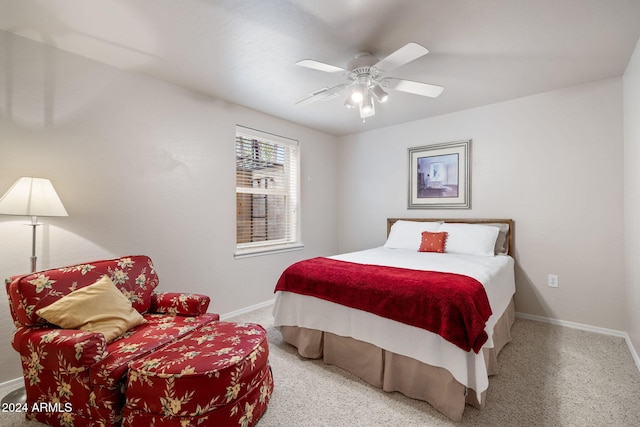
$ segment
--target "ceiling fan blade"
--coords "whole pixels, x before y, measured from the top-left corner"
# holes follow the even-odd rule
[[[325,87],[321,89],[311,92],[309,97],[303,99],[295,103],[297,105],[306,105],[318,101],[323,101],[334,98],[341,95],[344,90],[348,85],[346,84],[342,84],[329,88]]]
[[[343,68],[336,66],[309,59],[301,60],[297,62],[296,61],[296,65],[321,71],[326,72],[332,73],[343,72],[347,72],[347,70]]]
[[[443,87],[435,85],[424,83],[401,79],[391,77],[383,79],[388,85],[389,88],[396,90],[428,97],[436,97],[440,95],[444,89]]]
[[[406,64],[428,53],[428,49],[417,43],[411,42],[402,47],[381,60],[373,66],[379,70],[384,72],[388,72],[396,68]]]
[[[321,100],[319,94],[315,94],[317,95],[312,95],[299,101],[295,102],[295,105],[306,105]]]

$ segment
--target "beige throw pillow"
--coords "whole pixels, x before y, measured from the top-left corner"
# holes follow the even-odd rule
[[[113,283],[109,276],[103,276],[92,285],[74,291],[46,307],[37,310],[37,314],[51,323],[66,329],[80,329],[86,331],[103,333],[107,342],[111,341],[133,327],[141,324],[146,321],[132,306],[130,302]]]

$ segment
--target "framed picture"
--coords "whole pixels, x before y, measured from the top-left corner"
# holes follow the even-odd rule
[[[430,145],[419,147],[409,148],[409,184],[408,209],[415,209],[470,208],[470,152],[471,140]]]

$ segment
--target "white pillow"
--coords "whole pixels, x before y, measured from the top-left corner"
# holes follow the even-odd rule
[[[407,249],[417,251],[419,250],[422,238],[422,232],[427,231],[432,232],[436,232],[440,229],[441,222],[428,222],[397,220],[392,226],[387,241],[383,247],[397,249]]]
[[[440,226],[439,231],[448,232],[445,249],[445,253],[462,254],[486,256],[494,256],[496,240],[500,231],[498,227],[475,224],[453,223],[444,223]]]
[[[498,227],[500,231],[499,230],[498,236],[496,241],[495,252],[496,255],[508,255],[509,251],[509,242],[508,240],[509,224],[505,223],[486,223],[482,225]]]

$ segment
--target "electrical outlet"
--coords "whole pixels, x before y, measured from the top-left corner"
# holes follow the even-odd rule
[[[559,287],[559,276],[554,274],[549,274],[548,277],[548,286],[556,288]]]

